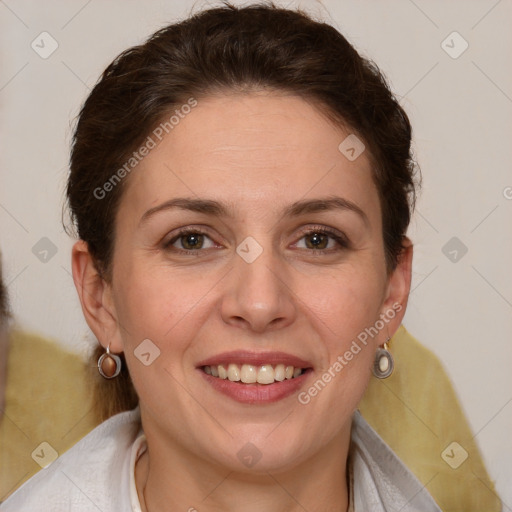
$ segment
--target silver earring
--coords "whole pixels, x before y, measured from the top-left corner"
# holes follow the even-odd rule
[[[100,356],[97,363],[99,374],[106,379],[110,379],[114,378],[118,376],[121,370],[121,360],[119,356],[110,353],[109,345],[107,348],[105,353]]]
[[[384,379],[388,377],[392,374],[394,367],[394,361],[392,355],[388,349],[388,343],[389,339],[384,343],[383,348],[378,348],[376,353],[372,370],[374,376],[380,379]]]

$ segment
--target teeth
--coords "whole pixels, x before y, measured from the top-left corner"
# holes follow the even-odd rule
[[[261,384],[269,384],[274,382],[274,370],[272,366],[270,365],[261,365],[258,371],[257,378],[257,382]],[[300,373],[300,368],[299,371]]]
[[[228,365],[222,365],[204,366],[203,371],[209,375],[223,379],[228,379],[233,382],[240,382],[248,384],[256,383],[263,384],[271,384],[275,382],[280,382],[300,376],[303,372],[303,368],[296,368],[282,364],[275,365],[275,367],[269,364],[257,366],[246,364],[240,366],[232,363]]]
[[[225,367],[221,365],[218,365],[218,374],[219,378],[224,379],[225,379],[229,376]]]
[[[285,366],[282,364],[278,364],[275,369],[274,372],[274,379],[277,381],[281,381],[285,380]]]
[[[258,374],[257,369],[256,367],[252,365],[244,364],[241,369],[241,381],[245,383],[253,383],[257,382],[257,378]]]
[[[240,381],[240,370],[238,366],[234,364],[229,364],[227,372],[227,378],[231,381]]]

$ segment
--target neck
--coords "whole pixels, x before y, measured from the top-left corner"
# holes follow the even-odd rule
[[[181,510],[191,512],[211,512],[220,510],[231,512],[243,508],[244,512],[275,512],[285,510],[291,512],[346,512],[349,503],[346,465],[350,440],[350,424],[347,429],[315,455],[287,471],[271,470],[255,473],[238,473],[226,468],[211,465],[207,461],[198,459],[178,446],[161,445],[148,442],[148,449],[136,464],[135,476],[139,499],[143,512],[152,512],[160,510]]]

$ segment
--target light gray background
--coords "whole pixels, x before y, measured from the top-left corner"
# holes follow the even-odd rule
[[[283,5],[302,6],[334,24],[363,53],[374,59],[385,73],[412,120],[416,151],[423,175],[423,187],[410,233],[415,245],[412,293],[404,325],[440,357],[451,377],[507,511],[512,509],[512,314],[512,228],[512,173],[510,169],[512,121],[512,30],[512,1],[449,1],[403,0],[383,1],[327,0],[322,4],[313,1],[277,2]],[[157,28],[209,3],[185,1],[9,0],[0,1],[1,74],[0,79],[1,136],[0,169],[0,237],[5,275],[16,319],[24,328],[42,333],[85,355],[93,340],[83,319],[70,274],[70,250],[72,242],[63,232],[60,223],[72,120],[102,70],[121,50],[141,42]],[[42,59],[30,46],[43,30],[49,32],[60,46],[48,59]],[[445,52],[441,43],[455,30],[469,43],[468,49],[455,60]],[[43,236],[51,240],[58,252],[44,263],[31,250]],[[454,235],[469,249],[453,263],[441,250]],[[462,48],[462,39],[447,38],[452,53]]]

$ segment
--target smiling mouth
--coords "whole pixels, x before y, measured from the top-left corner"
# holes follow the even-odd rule
[[[224,380],[228,380],[232,382],[237,382],[241,384],[261,384],[266,385],[293,379],[299,377],[308,369],[282,364],[273,365],[269,364],[258,365],[244,364],[240,365],[231,363],[230,364],[210,365],[201,366],[202,371],[208,375]]]

